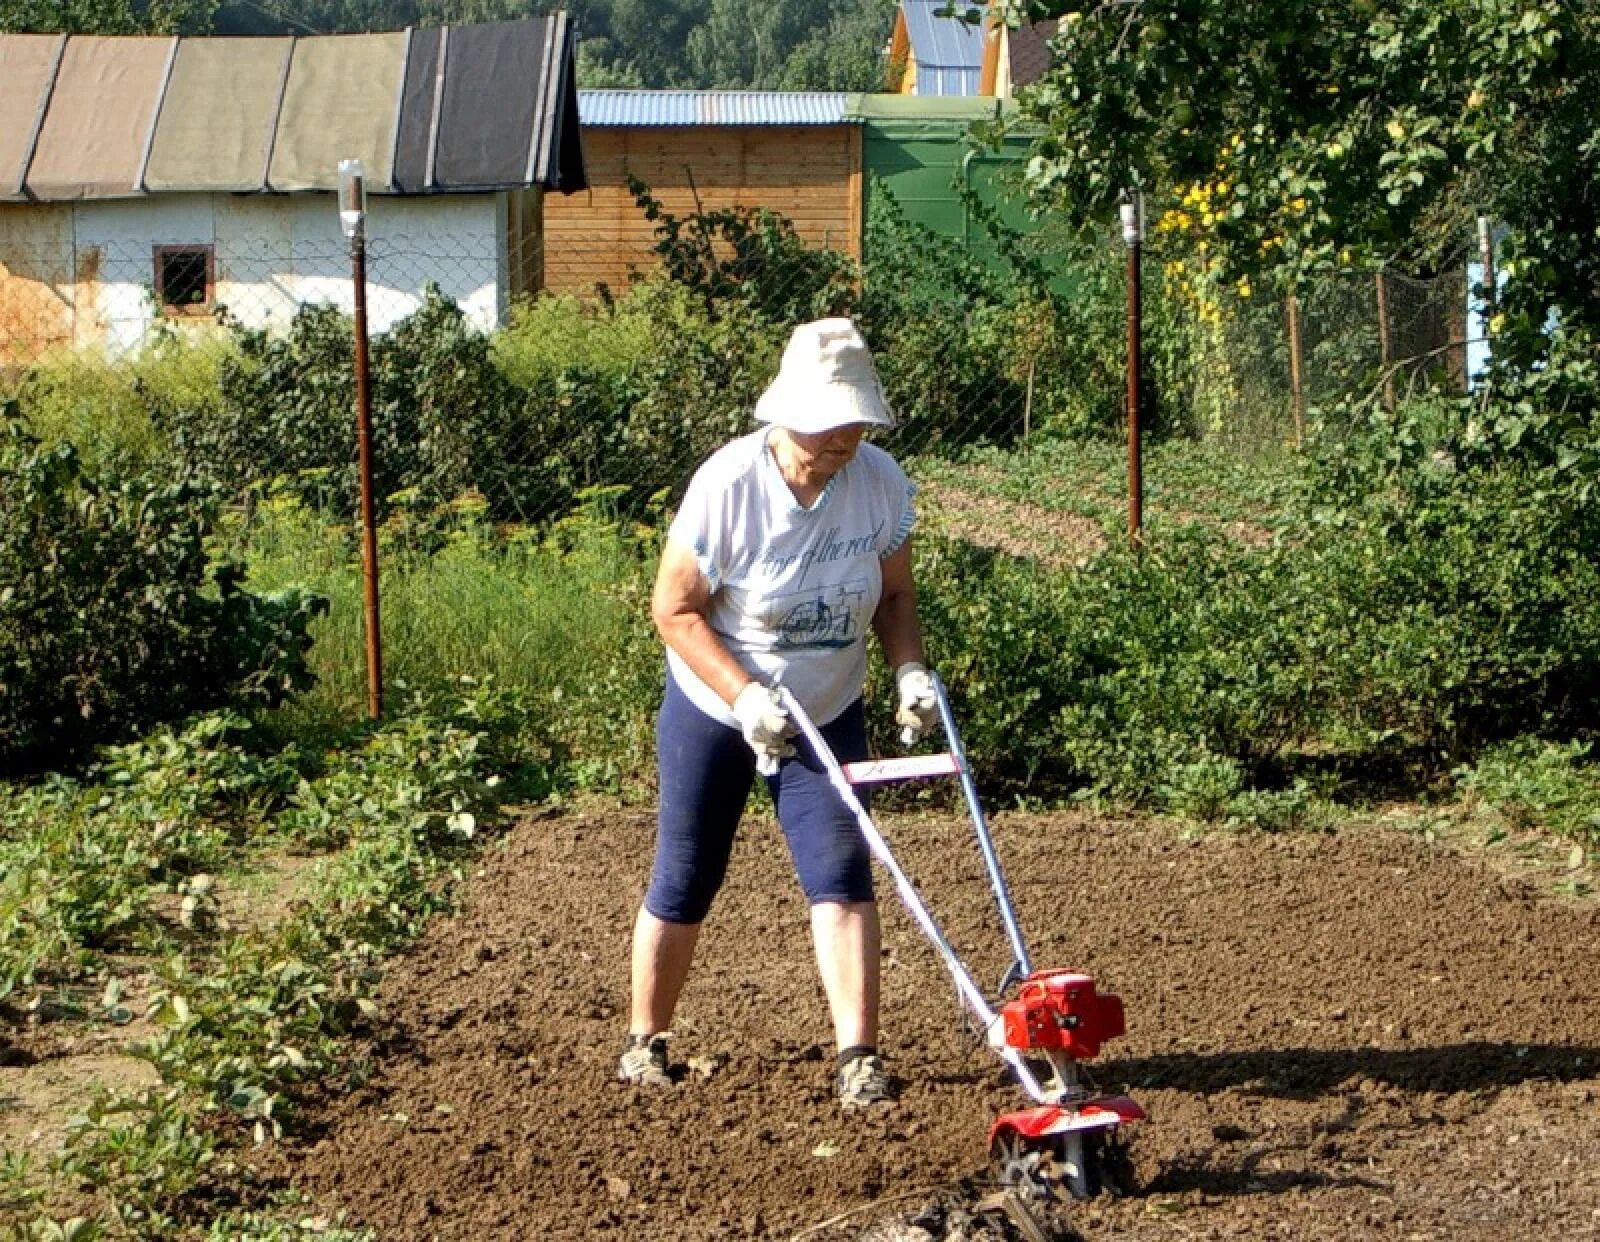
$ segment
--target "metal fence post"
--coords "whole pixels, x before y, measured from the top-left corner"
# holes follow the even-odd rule
[[[1482,268],[1482,282],[1484,309],[1483,319],[1486,326],[1497,310],[1497,282],[1495,269],[1494,250],[1491,221],[1487,215],[1478,215],[1477,220],[1477,238]]]
[[[1392,362],[1391,319],[1389,295],[1389,284],[1385,270],[1381,269],[1376,273],[1376,306],[1383,399],[1386,409],[1393,411],[1396,404],[1396,387]]]
[[[1303,373],[1303,341],[1299,299],[1297,292],[1291,290],[1286,301],[1292,409],[1297,447],[1303,446],[1305,434],[1305,403]]]
[[[1134,195],[1120,206],[1123,241],[1127,250],[1127,383],[1126,402],[1128,429],[1128,513],[1130,541],[1135,548],[1142,546],[1142,518],[1143,496],[1142,467],[1142,430],[1140,420],[1142,329],[1142,298],[1141,257],[1143,225],[1140,196]]]
[[[362,542],[365,637],[368,681],[368,714],[373,721],[381,718],[383,710],[383,687],[376,528],[373,477],[366,284],[365,187],[360,160],[344,160],[339,166],[339,199],[341,224],[350,242],[354,304],[354,355]]]

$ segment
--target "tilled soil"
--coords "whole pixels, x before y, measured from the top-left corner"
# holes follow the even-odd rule
[[[1168,824],[1006,813],[993,824],[1037,965],[1083,969],[1125,1000],[1129,1031],[1091,1068],[1100,1087],[1128,1089],[1150,1113],[1130,1134],[1138,1193],[1073,1205],[1063,1218],[1081,1238],[1508,1239],[1600,1238],[1600,905],[1562,901],[1388,827],[1354,827],[1329,836],[1181,836]],[[626,1019],[628,934],[648,868],[653,828],[648,815],[623,812],[528,819],[484,859],[457,916],[439,921],[387,979],[385,1004],[398,1029],[371,1084],[322,1115],[318,1140],[290,1153],[293,1177],[323,1211],[345,1210],[386,1239],[856,1237],[1002,1236],[959,1209],[981,1194],[988,1124],[1024,1100],[962,1023],[948,976],[885,886],[885,1052],[907,1085],[899,1104],[857,1118],[840,1115],[831,1099],[831,1036],[807,941],[806,912],[775,825],[752,818],[707,928],[675,1028],[674,1059],[693,1067],[674,1091],[639,1092],[611,1081]],[[968,823],[962,817],[886,816],[883,827],[982,981],[995,981],[1007,957]]]

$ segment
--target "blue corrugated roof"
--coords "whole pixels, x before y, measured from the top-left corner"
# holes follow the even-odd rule
[[[983,27],[956,18],[935,16],[938,10],[948,5],[948,0],[901,0],[907,31],[916,65],[916,93],[920,95],[949,95],[972,96],[979,94],[984,50]]]
[[[830,125],[846,123],[847,104],[851,96],[842,92],[772,92],[719,90],[582,90],[578,92],[581,123],[586,126],[617,127]]]

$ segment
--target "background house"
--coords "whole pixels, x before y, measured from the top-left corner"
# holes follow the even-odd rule
[[[1055,20],[1046,20],[1011,29],[1003,23],[991,23],[986,34],[978,94],[1010,99],[1017,89],[1032,84],[1044,75],[1051,63],[1050,41],[1059,23]]]
[[[887,90],[891,93],[919,96],[974,96],[980,94],[986,42],[985,25],[939,15],[939,10],[948,6],[949,0],[901,0],[890,42]]]
[[[132,346],[145,339],[153,322],[208,324],[220,308],[248,326],[282,326],[304,302],[351,303],[349,260],[332,195],[340,159],[361,158],[369,190],[370,306],[377,331],[414,310],[425,284],[435,283],[484,327],[498,322],[514,295],[539,287],[543,190],[583,188],[570,29],[564,15],[546,19],[370,35],[249,39],[0,35],[0,339],[15,353],[37,353],[53,344]]]
[[[601,284],[620,291],[632,272],[653,268],[654,223],[646,219],[626,185],[630,174],[646,183],[667,210],[678,216],[733,206],[764,207],[786,216],[806,242],[860,255],[863,197],[860,123],[848,115],[850,97],[842,93],[600,90],[579,92],[588,187],[584,192],[546,203],[544,285],[553,292],[586,293]]]
[[[646,183],[668,211],[684,219],[698,208],[765,207],[790,219],[805,242],[864,257],[867,214],[876,198],[892,197],[904,215],[982,256],[991,244],[967,194],[997,210],[1002,220],[1027,232],[1034,228],[1015,182],[1029,147],[1027,136],[1014,136],[998,151],[976,150],[968,138],[972,123],[994,117],[1001,104],[993,98],[766,92],[599,90],[578,92],[588,184],[585,192],[545,201],[545,289],[588,296],[601,284],[615,292],[657,265],[655,223],[647,219],[626,185],[630,174]]]

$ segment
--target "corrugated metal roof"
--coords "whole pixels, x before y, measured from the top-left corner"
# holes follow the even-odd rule
[[[916,66],[916,93],[920,95],[971,96],[979,94],[984,51],[984,36],[981,24],[973,24],[956,17],[939,17],[937,11],[948,6],[948,0],[901,0],[907,32]]]
[[[841,92],[788,92],[709,90],[579,90],[578,95],[581,124],[593,127],[612,127],[835,125],[845,123],[849,94]]]

